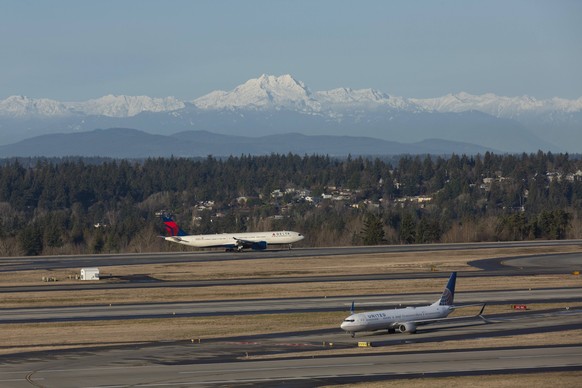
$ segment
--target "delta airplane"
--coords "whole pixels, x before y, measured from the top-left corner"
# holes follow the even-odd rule
[[[290,250],[292,244],[305,238],[301,233],[290,231],[278,231],[239,233],[210,234],[204,235],[187,235],[170,217],[162,216],[168,236],[164,237],[165,240],[190,246],[200,248],[205,248],[222,247],[231,252],[235,251],[239,252],[244,249],[263,250],[267,249],[267,245],[288,245]]]
[[[360,313],[354,314],[354,303],[352,302],[351,315],[344,320],[340,327],[354,337],[356,332],[384,330],[387,329],[389,333],[394,333],[397,331],[403,333],[416,333],[417,326],[448,320],[457,320],[470,317],[458,317],[446,318],[452,311],[457,308],[467,307],[476,305],[453,306],[453,302],[457,272],[453,272],[450,277],[446,287],[439,300],[428,306],[418,307],[410,307]],[[485,305],[483,302],[481,311],[475,316],[483,318],[482,315]]]

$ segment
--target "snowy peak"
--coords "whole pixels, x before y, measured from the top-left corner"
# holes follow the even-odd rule
[[[301,112],[320,111],[320,104],[313,98],[311,93],[307,87],[301,82],[296,80],[290,75],[277,76],[263,75],[256,79],[251,79],[229,92],[221,91],[216,91],[199,98],[193,101],[194,105],[202,109],[212,110],[229,109],[285,109],[296,110]]]
[[[54,100],[46,99],[33,99],[23,96],[11,96],[4,100],[0,100],[0,116],[16,118],[23,118],[29,116],[62,117],[69,115],[68,109],[64,104]]]
[[[122,95],[118,96],[112,95],[108,95],[100,98],[89,100],[85,102],[79,102],[67,103],[68,107],[75,111],[88,115],[101,115],[111,117],[131,117],[143,112],[160,112],[177,110],[185,107],[184,103],[172,97],[160,98],[153,98],[146,96],[128,96]]]
[[[497,117],[510,117],[523,112],[541,108],[542,103],[533,98],[526,96],[513,98],[496,96],[495,94],[489,93],[478,96],[463,92],[455,94],[448,94],[439,98],[415,99],[411,100],[428,110],[439,112],[461,112],[475,110],[490,114]]]
[[[317,92],[316,94],[319,99],[329,103],[343,103],[347,104],[352,103],[381,103],[390,98],[390,96],[374,89],[366,89],[354,90],[351,88],[338,88],[327,91]]]
[[[393,97],[374,89],[364,89],[356,90],[349,88],[339,88],[328,91],[323,91],[312,93],[308,87],[302,82],[297,80],[290,75],[277,76],[263,75],[258,78],[249,80],[231,91],[215,91],[193,101],[192,103],[199,108],[204,110],[245,109],[259,110],[268,109],[286,109],[295,110],[304,113],[322,113],[322,111],[336,112],[347,109],[374,109],[383,107],[394,109],[403,109],[413,111],[420,109],[416,104],[405,98],[399,97]]]
[[[418,106],[408,99],[401,97],[394,97],[374,89],[362,89],[356,90],[349,88],[338,88],[329,91],[315,92],[317,99],[329,109],[332,110],[339,108],[350,109],[348,108],[363,109],[373,109],[385,107],[391,109],[400,109],[410,111],[418,110]]]
[[[170,111],[185,108],[185,103],[172,97],[162,98],[153,98],[145,96],[117,96],[109,95],[103,97],[82,102],[62,102],[46,99],[33,99],[23,96],[11,96],[4,100],[0,100],[0,116],[16,118],[56,118],[77,115],[92,115],[123,118],[121,117],[131,117],[143,112],[159,112]]]
[[[488,93],[481,95],[474,95],[463,92],[455,94],[448,94],[444,96],[436,98],[420,99],[409,99],[413,102],[427,110],[438,112],[462,112],[474,110],[483,112],[501,118],[513,118],[528,113],[545,113],[554,111],[567,113],[582,111],[582,98],[575,100],[569,100],[557,98],[546,100],[538,100],[530,96],[512,97],[498,96],[492,93]]]

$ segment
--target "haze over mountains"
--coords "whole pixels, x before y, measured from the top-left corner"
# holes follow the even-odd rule
[[[335,144],[338,152],[356,145],[355,138],[359,138],[358,149],[367,154],[378,154],[381,143],[388,155],[396,147],[405,152],[458,149],[458,152],[492,150],[502,152],[534,152],[538,150],[579,153],[582,149],[582,98],[571,100],[556,98],[541,101],[531,97],[501,97],[493,94],[475,95],[464,93],[451,94],[437,98],[421,99],[392,96],[373,89],[354,90],[347,88],[313,92],[303,83],[288,75],[278,77],[263,75],[250,80],[230,91],[215,91],[191,101],[182,101],[172,97],[158,98],[143,96],[107,96],[83,102],[69,102],[13,96],[0,101],[0,152],[0,156],[14,156],[14,152],[33,152],[32,145],[40,140],[8,145],[33,137],[57,133],[81,135],[74,137],[43,137],[39,143],[80,141],[83,137],[82,133],[100,128],[134,128],[131,142],[136,143],[134,136],[142,137],[141,144],[154,135],[167,136],[156,140],[159,146],[172,144],[168,137],[179,139],[175,154],[187,153],[189,149],[196,153],[220,155],[213,146],[229,154],[283,152],[318,153],[316,145]],[[270,137],[290,133],[325,136],[317,139],[298,136]],[[350,136],[342,146],[329,136]],[[113,136],[114,131],[96,131],[100,138],[106,135]],[[185,131],[209,131],[222,137],[202,132],[186,135]],[[365,137],[380,139],[384,142],[361,141]],[[147,146],[153,154],[166,154]],[[304,142],[309,147],[289,147]],[[127,137],[129,133],[126,129],[122,137]],[[267,147],[272,141],[277,147]],[[320,147],[322,154],[326,147]]]

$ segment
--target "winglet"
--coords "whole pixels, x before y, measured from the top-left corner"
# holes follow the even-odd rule
[[[486,323],[490,323],[490,322],[487,318],[482,315],[484,311],[486,304],[487,303],[483,303],[483,305],[480,311],[477,315],[480,318]]]

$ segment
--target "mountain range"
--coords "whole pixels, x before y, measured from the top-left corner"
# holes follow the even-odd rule
[[[421,99],[392,96],[374,89],[355,89],[345,88],[312,92],[305,84],[289,75],[278,76],[263,75],[258,78],[249,80],[230,91],[215,91],[191,101],[182,101],[173,97],[155,98],[144,96],[107,96],[82,102],[62,102],[46,99],[34,99],[21,96],[12,96],[0,101],[0,144],[6,145],[1,149],[16,148],[18,142],[43,135],[56,134],[64,141],[66,134],[88,134],[99,128],[136,128],[143,136],[158,135],[174,138],[180,134],[193,132],[197,150],[204,142],[200,135],[205,131],[231,137],[227,142],[239,142],[236,154],[254,153],[253,145],[274,140],[269,136],[295,134],[292,138],[313,142],[313,136],[324,136],[317,141],[332,141],[331,137],[370,138],[399,145],[401,150],[414,148],[431,138],[434,145],[436,138],[448,147],[456,142],[460,148],[479,150],[489,149],[504,152],[534,152],[540,149],[546,151],[579,153],[582,147],[582,98],[575,100],[556,98],[541,100],[526,96],[518,97],[503,97],[492,94],[474,95],[466,93],[449,94],[438,98]],[[377,149],[370,148],[366,154],[377,154]],[[283,147],[280,152],[292,151]],[[222,152],[229,148],[223,145]]]
[[[55,157],[76,156],[142,159],[149,157],[204,157],[210,155],[221,157],[244,154],[257,155],[290,153],[301,155],[323,154],[331,156],[364,155],[373,156],[407,154],[435,154],[442,155],[456,153],[472,154],[485,153],[487,149],[475,145],[432,139],[409,144],[364,137],[315,135],[310,136],[294,133],[253,137],[223,135],[202,131],[187,131],[169,135],[154,135],[136,129],[120,128],[110,128],[76,133],[43,135],[24,140],[13,144],[0,146],[0,157]]]

